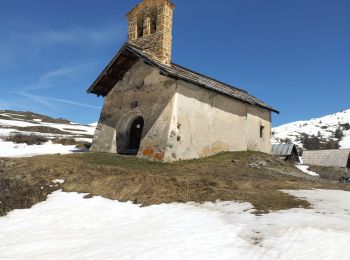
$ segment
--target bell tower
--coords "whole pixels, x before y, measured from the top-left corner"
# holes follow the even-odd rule
[[[128,42],[140,48],[145,52],[165,65],[171,65],[172,43],[172,33],[173,13],[175,6],[170,0],[142,0],[144,1],[135,7],[127,14],[128,18]]]

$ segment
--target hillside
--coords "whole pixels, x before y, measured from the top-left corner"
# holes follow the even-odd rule
[[[272,143],[291,142],[296,144],[300,147],[303,147],[307,149],[319,145],[317,139],[322,146],[322,143],[324,148],[334,148],[339,141],[339,148],[344,149],[350,148],[350,109],[334,114],[312,119],[307,121],[300,121],[294,122],[277,127],[273,129]]]
[[[19,157],[44,154],[69,153],[87,149],[90,146],[95,128],[95,125],[83,125],[75,123],[65,119],[57,119],[30,112],[25,112],[2,110],[0,113],[0,157]]]
[[[283,195],[281,190],[288,189],[304,189],[315,188],[338,189],[350,188],[349,186],[322,180],[299,171],[294,165],[285,162],[273,156],[256,152],[238,152],[234,153],[225,153],[199,160],[185,161],[167,164],[151,162],[132,157],[98,153],[85,153],[62,155],[49,155],[26,158],[6,159],[0,159],[0,211],[0,215],[17,208],[26,208],[43,200],[53,191],[59,189],[68,192],[78,192],[125,202],[129,201],[146,206],[157,204],[178,202],[233,201],[250,202],[259,213],[302,206],[307,207],[307,203],[296,199],[292,196]],[[61,183],[53,184],[53,180],[65,180]]]

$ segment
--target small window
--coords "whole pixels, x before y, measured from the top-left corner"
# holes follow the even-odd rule
[[[264,126],[260,126],[260,138],[263,138],[264,134],[264,129],[265,127]]]

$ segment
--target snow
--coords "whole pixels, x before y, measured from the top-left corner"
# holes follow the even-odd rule
[[[99,122],[94,122],[96,123],[89,124],[90,126],[97,127],[98,123]]]
[[[56,179],[52,181],[54,184],[62,184],[66,181],[60,179]]]
[[[315,176],[320,177],[318,176],[320,175],[315,172],[308,170],[310,166],[304,165],[296,165],[297,168],[303,172],[307,174],[313,176]]]
[[[224,202],[197,204],[193,203],[181,204],[177,203],[152,206],[143,208],[131,203],[122,203],[98,197],[83,199],[84,194],[56,192],[49,196],[48,200],[26,210],[17,210],[0,219],[0,259],[37,259],[174,259],[264,259],[268,260],[279,259],[303,259],[307,260],[320,259],[349,259],[350,253],[350,193],[344,191],[308,190],[306,191],[285,191],[297,197],[306,199],[314,205],[311,209],[293,209],[275,212],[260,216],[252,215],[252,206],[248,203]]]
[[[14,129],[10,129],[8,128],[4,129],[0,128],[0,137],[6,137],[10,135],[11,133],[16,132],[18,131]]]
[[[59,144],[55,144],[49,141],[41,145],[37,145],[17,144],[12,142],[0,141],[0,157],[15,158],[25,157],[29,157],[38,155],[51,154],[68,154],[77,151],[76,146],[66,146]]]
[[[75,138],[74,137],[75,141],[80,142],[87,142],[91,143],[92,142],[92,138]]]
[[[340,144],[341,147],[345,149],[349,149],[350,147],[350,131],[346,131],[346,136],[341,140],[339,144]]]
[[[93,135],[96,127],[91,125],[68,124],[50,123],[44,122],[43,123],[41,119],[35,119],[34,118],[33,123],[23,121],[16,119],[10,120],[0,119],[0,125],[7,126],[23,127],[40,126],[50,127],[55,128],[68,133],[80,134]],[[5,114],[0,114],[3,115]]]
[[[274,135],[272,139],[272,143],[279,143],[281,139],[290,139],[294,143],[302,147],[302,145],[299,139],[302,133],[305,133],[311,136],[311,135],[318,136],[319,133],[325,139],[329,139],[333,138],[336,130],[338,128],[343,124],[350,123],[350,109],[341,112],[319,118],[315,118],[308,121],[299,121],[287,124],[277,127],[273,129]],[[344,130],[344,136],[340,143],[341,148],[344,149],[350,148],[350,130]]]
[[[31,123],[17,120],[10,120],[0,119],[0,125],[8,126],[23,127],[37,126],[38,124]]]
[[[52,154],[65,154],[74,152],[76,150],[75,146],[64,146],[60,144],[55,144],[48,142],[42,145],[34,145],[32,146],[24,144],[16,144],[2,140],[1,139],[4,139],[12,134],[30,135],[43,136],[49,139],[58,138],[69,138],[91,143],[94,132],[96,127],[88,125],[82,125],[75,123],[70,124],[52,123],[43,122],[42,119],[25,120],[21,114],[3,113],[0,110],[0,115],[8,117],[8,119],[0,119],[0,152],[0,157],[25,157],[37,155]],[[13,129],[19,127],[31,127],[33,126],[39,126],[55,128],[64,132],[64,134],[44,133],[46,132],[41,133],[29,131],[19,131],[22,129]]]

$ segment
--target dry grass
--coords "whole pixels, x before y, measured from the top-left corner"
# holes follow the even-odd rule
[[[50,140],[43,136],[33,135],[35,134],[27,135],[16,133],[17,134],[13,134],[5,138],[5,141],[12,142],[19,144],[36,145],[40,145]]]
[[[92,143],[80,141],[76,141],[75,139],[71,138],[56,138],[51,140],[53,141],[52,142],[57,144],[68,145],[75,145],[77,149],[86,150],[88,150],[90,148],[91,144]]]
[[[198,202],[223,200],[221,201],[239,201],[252,203],[258,213],[264,213],[273,210],[287,209],[297,207],[310,207],[309,203],[279,191],[285,189],[306,189],[317,188],[350,190],[350,185],[321,182],[303,174],[293,166],[278,159],[265,154],[248,152],[240,153],[226,153],[204,159],[166,164],[150,162],[131,157],[92,153],[58,156],[42,156],[31,158],[11,160],[16,166],[4,167],[7,175],[14,179],[26,180],[26,184],[32,187],[47,187],[53,179],[64,179],[63,189],[68,192],[76,192],[87,193],[121,201],[131,201],[146,206],[154,204],[191,201]],[[253,168],[249,165],[256,162],[264,162],[260,168]],[[39,196],[39,200],[43,198]]]
[[[339,181],[341,178],[342,177],[350,176],[350,172],[347,172],[346,169],[342,168],[334,167],[326,167],[314,166],[310,166],[309,170],[313,171],[319,174],[321,178],[333,181]]]
[[[11,211],[15,209],[22,209],[29,208],[33,205],[46,199],[48,194],[54,190],[50,186],[46,185],[42,186],[42,189],[38,183],[34,185],[25,179],[17,178],[13,178],[6,174],[2,173],[0,169],[0,216],[4,216],[6,213]]]

